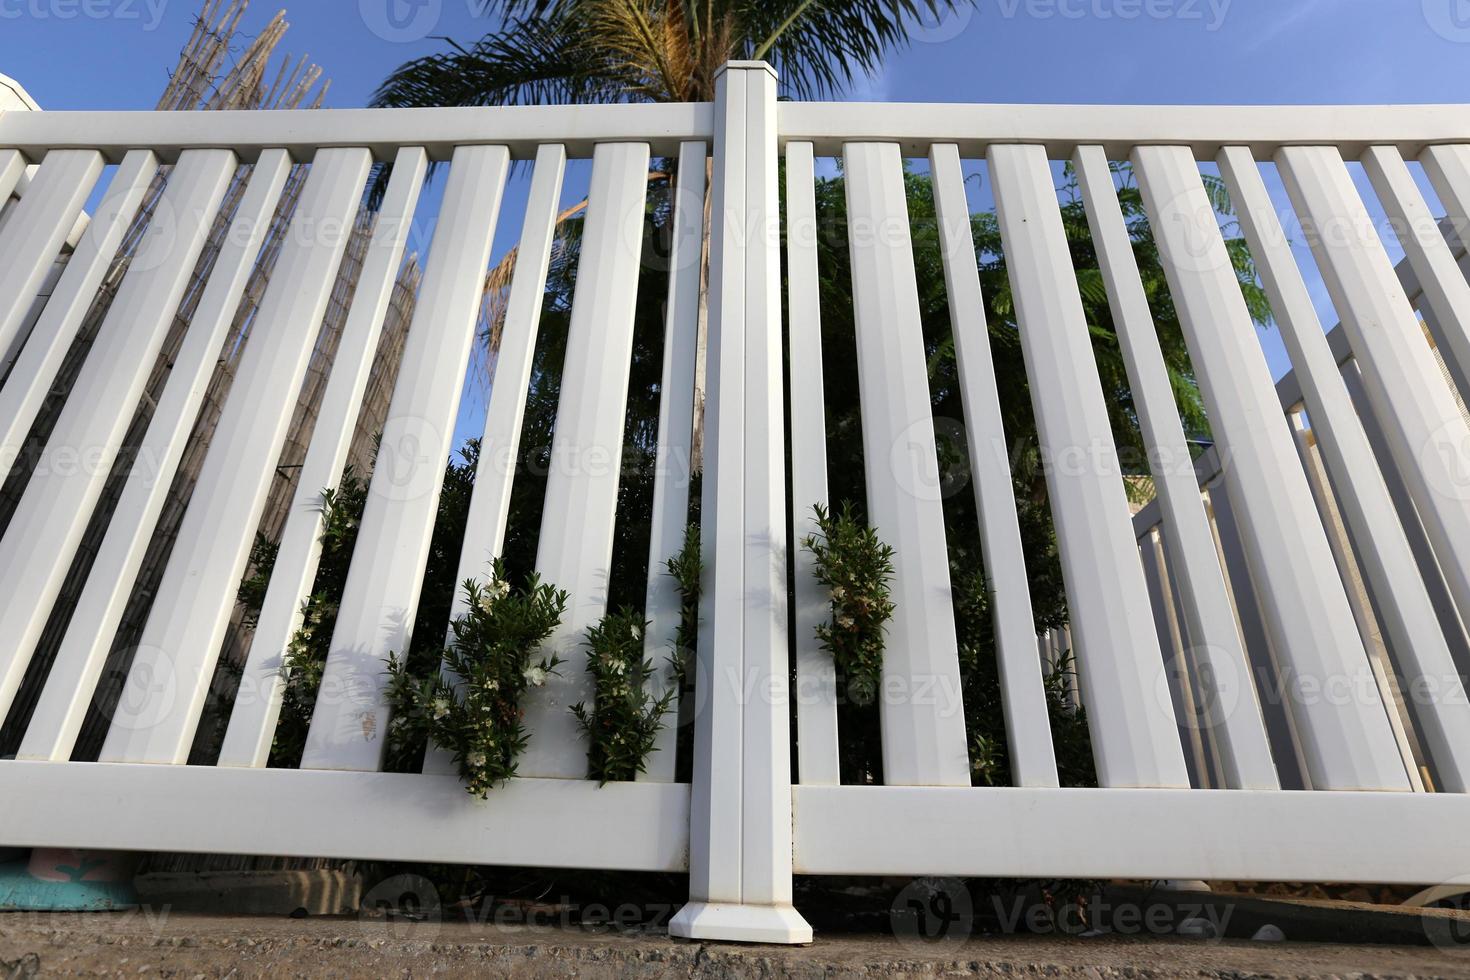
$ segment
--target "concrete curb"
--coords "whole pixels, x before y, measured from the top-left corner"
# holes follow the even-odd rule
[[[695,977],[722,980],[744,977],[838,980],[842,978],[987,976],[1149,980],[1156,977],[1221,978],[1266,975],[1279,978],[1353,975],[1357,979],[1427,976],[1470,978],[1470,955],[1458,950],[1148,939],[986,938],[938,948],[888,937],[821,936],[812,947],[792,948],[689,943],[657,935],[621,934],[573,929],[512,928],[466,923],[416,923],[379,919],[280,919],[170,915],[148,909],[132,914],[74,916],[0,915],[0,960],[10,964],[35,956],[43,976],[98,974],[218,976],[492,976],[518,980],[571,976],[593,980],[618,978]]]

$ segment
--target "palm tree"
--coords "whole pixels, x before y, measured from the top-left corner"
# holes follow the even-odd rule
[[[715,74],[730,59],[764,59],[774,64],[789,95],[802,99],[829,97],[878,69],[885,54],[905,44],[919,18],[973,5],[976,0],[501,0],[484,4],[484,13],[499,15],[502,25],[468,47],[450,41],[450,50],[405,63],[386,80],[374,97],[374,105],[386,107],[466,106],[559,103],[710,101],[713,97]]]

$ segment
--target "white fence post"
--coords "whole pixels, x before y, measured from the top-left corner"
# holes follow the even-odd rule
[[[776,75],[763,62],[732,62],[722,68],[717,82],[712,209],[706,460],[701,511],[707,575],[697,678],[695,754],[690,834],[691,901],[671,920],[670,933],[683,938],[786,943],[811,942],[812,930],[792,906],[792,830],[788,690],[786,507],[780,298]]]

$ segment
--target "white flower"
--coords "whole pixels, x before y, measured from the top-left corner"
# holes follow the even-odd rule
[[[635,624],[630,627],[630,635],[632,639],[636,640],[640,638],[640,627]]]
[[[498,691],[500,685],[498,679],[491,679],[485,686],[490,691]]]
[[[538,666],[531,666],[524,672],[524,676],[529,685],[533,687],[539,687],[545,684],[547,676],[547,672],[542,668]]]
[[[446,717],[449,713],[450,708],[449,701],[443,697],[435,699],[433,706],[433,718],[436,720]]]
[[[482,752],[477,751],[469,753],[466,757],[466,763],[472,767],[480,767],[485,765],[487,761],[487,756]]]
[[[852,617],[844,614],[839,616],[837,619],[837,625],[844,629],[849,629],[853,627],[854,621]]]
[[[835,602],[840,602],[846,597],[845,589],[841,586],[836,586],[831,591],[831,599]]]

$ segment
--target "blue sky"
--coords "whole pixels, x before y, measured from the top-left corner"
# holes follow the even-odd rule
[[[921,24],[909,49],[894,53],[876,75],[860,79],[845,97],[868,100],[1045,103],[1470,103],[1470,0],[977,0],[975,9]],[[195,0],[0,0],[0,72],[19,80],[46,109],[146,109],[153,105],[199,8]],[[330,107],[362,107],[383,77],[402,61],[444,48],[438,34],[469,42],[487,27],[480,0],[257,0],[245,21],[245,32],[258,30],[280,6],[286,6],[291,27],[281,51],[309,55],[332,79]],[[497,236],[497,253],[513,244],[520,219],[514,182]],[[477,431],[483,394],[472,390],[462,412],[460,436]],[[1289,367],[1272,330],[1261,337],[1275,374]],[[569,170],[566,197],[575,201],[585,187],[585,167]],[[1337,319],[1319,283],[1316,292],[1325,323]],[[1268,183],[1284,206],[1279,183],[1268,172]],[[1304,246],[1298,250],[1308,271],[1313,267]],[[436,189],[426,196],[426,210],[438,199]],[[973,203],[989,203],[983,186]],[[1389,241],[1395,261],[1403,254]]]
[[[922,101],[1192,103],[1465,102],[1470,54],[1470,3],[1465,0],[979,0],[975,10],[922,27],[918,44],[891,57],[882,73],[857,85],[851,97]],[[198,9],[194,0],[0,0],[0,72],[20,80],[46,108],[150,108]],[[292,28],[284,47],[293,54],[310,54],[333,78],[332,106],[362,106],[383,76],[403,60],[440,49],[432,34],[471,40],[485,22],[474,14],[485,0],[256,0],[246,24],[258,27],[280,6],[287,7]],[[408,28],[396,32],[384,12],[391,3],[404,3]]]

